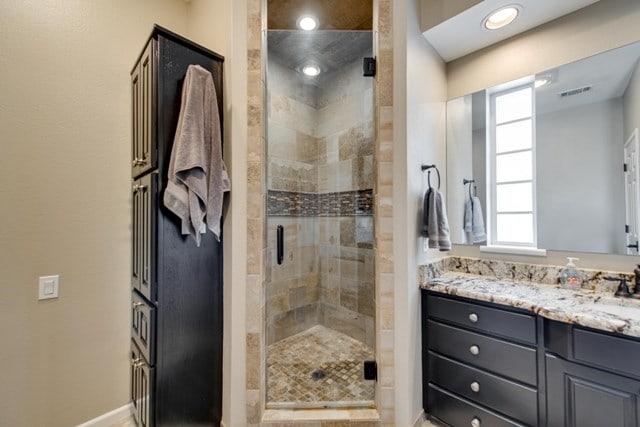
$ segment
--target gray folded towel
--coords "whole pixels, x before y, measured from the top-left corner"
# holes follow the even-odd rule
[[[198,65],[190,65],[187,70],[182,89],[181,109],[171,154],[168,173],[168,183],[163,198],[165,206],[181,219],[181,234],[191,234],[199,247],[202,234],[209,228],[219,240],[223,193],[230,190],[230,183],[225,165],[222,158],[221,132],[216,92],[210,72]]]
[[[447,251],[451,250],[450,232],[449,228],[447,215],[442,193],[434,188],[429,188],[424,196],[423,213],[423,235],[428,238],[428,244],[429,248],[436,248],[442,251]]]
[[[475,197],[470,198],[465,202],[464,223],[464,231],[467,233],[471,233],[471,239],[473,243],[480,243],[487,240],[483,218],[482,208],[480,200],[476,195]]]

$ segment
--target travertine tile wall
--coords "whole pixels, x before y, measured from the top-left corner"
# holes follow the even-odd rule
[[[318,225],[316,217],[267,216],[267,248],[265,264],[266,328],[266,344],[268,345],[318,324],[319,295],[318,286]],[[265,148],[268,161],[267,172],[267,189],[287,192],[291,194],[317,194],[317,177],[318,143],[315,137],[317,130],[317,88],[295,71],[284,67],[275,55],[269,55],[267,64],[268,88],[266,94],[268,143]],[[276,262],[276,228],[279,224],[284,227],[284,261],[280,266]]]
[[[370,189],[375,187],[374,154],[375,143],[373,79],[362,76],[362,57],[371,55],[370,51],[363,54],[334,75],[325,78],[322,90],[318,92],[318,136],[320,145],[318,175],[320,193]],[[375,300],[374,277],[373,216],[344,216],[340,218],[320,218],[320,299],[322,306],[320,313],[320,321],[324,326],[340,331],[375,348]]]
[[[340,70],[319,79],[311,79],[281,65],[277,55],[268,55],[267,76],[267,181],[268,197],[266,280],[267,345],[304,330],[318,323],[342,332],[371,346],[375,346],[374,309],[375,305],[373,255],[373,229],[372,206],[367,215],[356,215],[354,209],[358,190],[372,190],[374,185],[373,79],[362,77],[362,57],[358,57]],[[284,225],[285,257],[282,265],[276,265],[276,225]],[[324,200],[326,196],[338,202],[335,209],[327,211],[331,204]],[[287,204],[296,205],[298,209],[281,210],[276,207]],[[276,193],[289,203],[274,203]],[[291,217],[297,214],[308,216],[304,218]],[[361,56],[370,56],[372,52],[366,51]],[[323,267],[319,278],[318,265]],[[318,239],[318,227],[323,235]],[[297,206],[297,200],[306,205]]]
[[[376,425],[390,427],[395,425],[394,336],[394,276],[392,223],[393,219],[393,95],[392,79],[393,67],[392,0],[374,0],[374,28],[377,32],[377,49],[374,53],[378,61],[378,66],[374,94],[376,136],[374,173],[376,185],[374,225],[374,268],[376,302],[375,309],[376,358],[379,368],[376,393],[377,409],[380,421],[364,423],[369,426]],[[247,0],[248,116],[248,130],[247,177],[248,183],[247,288],[247,339],[246,380],[247,426],[261,426],[265,404],[265,361],[266,337],[265,294],[267,237],[266,232],[266,156],[264,146],[264,91],[265,85],[263,65],[263,29],[267,26],[264,0]],[[321,421],[330,417],[336,419],[335,410],[316,411],[308,421],[317,421],[317,425],[336,426],[336,421],[326,422]],[[298,415],[291,413],[277,417],[284,423],[288,416],[295,420]],[[350,411],[340,411],[338,416],[351,419]],[[354,420],[360,414],[353,410]],[[324,417],[326,411],[333,413]],[[368,420],[373,414],[366,414]]]

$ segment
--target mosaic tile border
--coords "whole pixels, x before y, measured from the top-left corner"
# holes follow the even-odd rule
[[[318,216],[323,217],[369,215],[374,215],[374,196],[372,188],[352,191],[325,193],[320,194],[272,190],[268,190],[267,199],[267,216]]]

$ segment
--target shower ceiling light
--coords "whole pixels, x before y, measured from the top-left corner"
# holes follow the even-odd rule
[[[305,75],[313,77],[318,75],[319,73],[320,75],[320,70],[318,66],[312,65],[305,65],[302,70]]]
[[[316,29],[318,25],[318,22],[314,17],[306,15],[307,16],[303,16],[298,19],[297,24],[299,28],[306,31],[310,31]]]
[[[509,24],[515,20],[522,8],[518,5],[508,5],[510,6],[503,7],[493,12],[486,17],[483,22],[483,27],[490,30],[493,30],[501,28]]]

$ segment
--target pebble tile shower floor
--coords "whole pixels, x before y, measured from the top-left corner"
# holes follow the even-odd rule
[[[275,407],[367,406],[373,404],[374,396],[374,381],[363,379],[363,361],[374,359],[374,353],[372,348],[340,332],[318,325],[307,330],[269,345],[267,351],[267,403]]]

